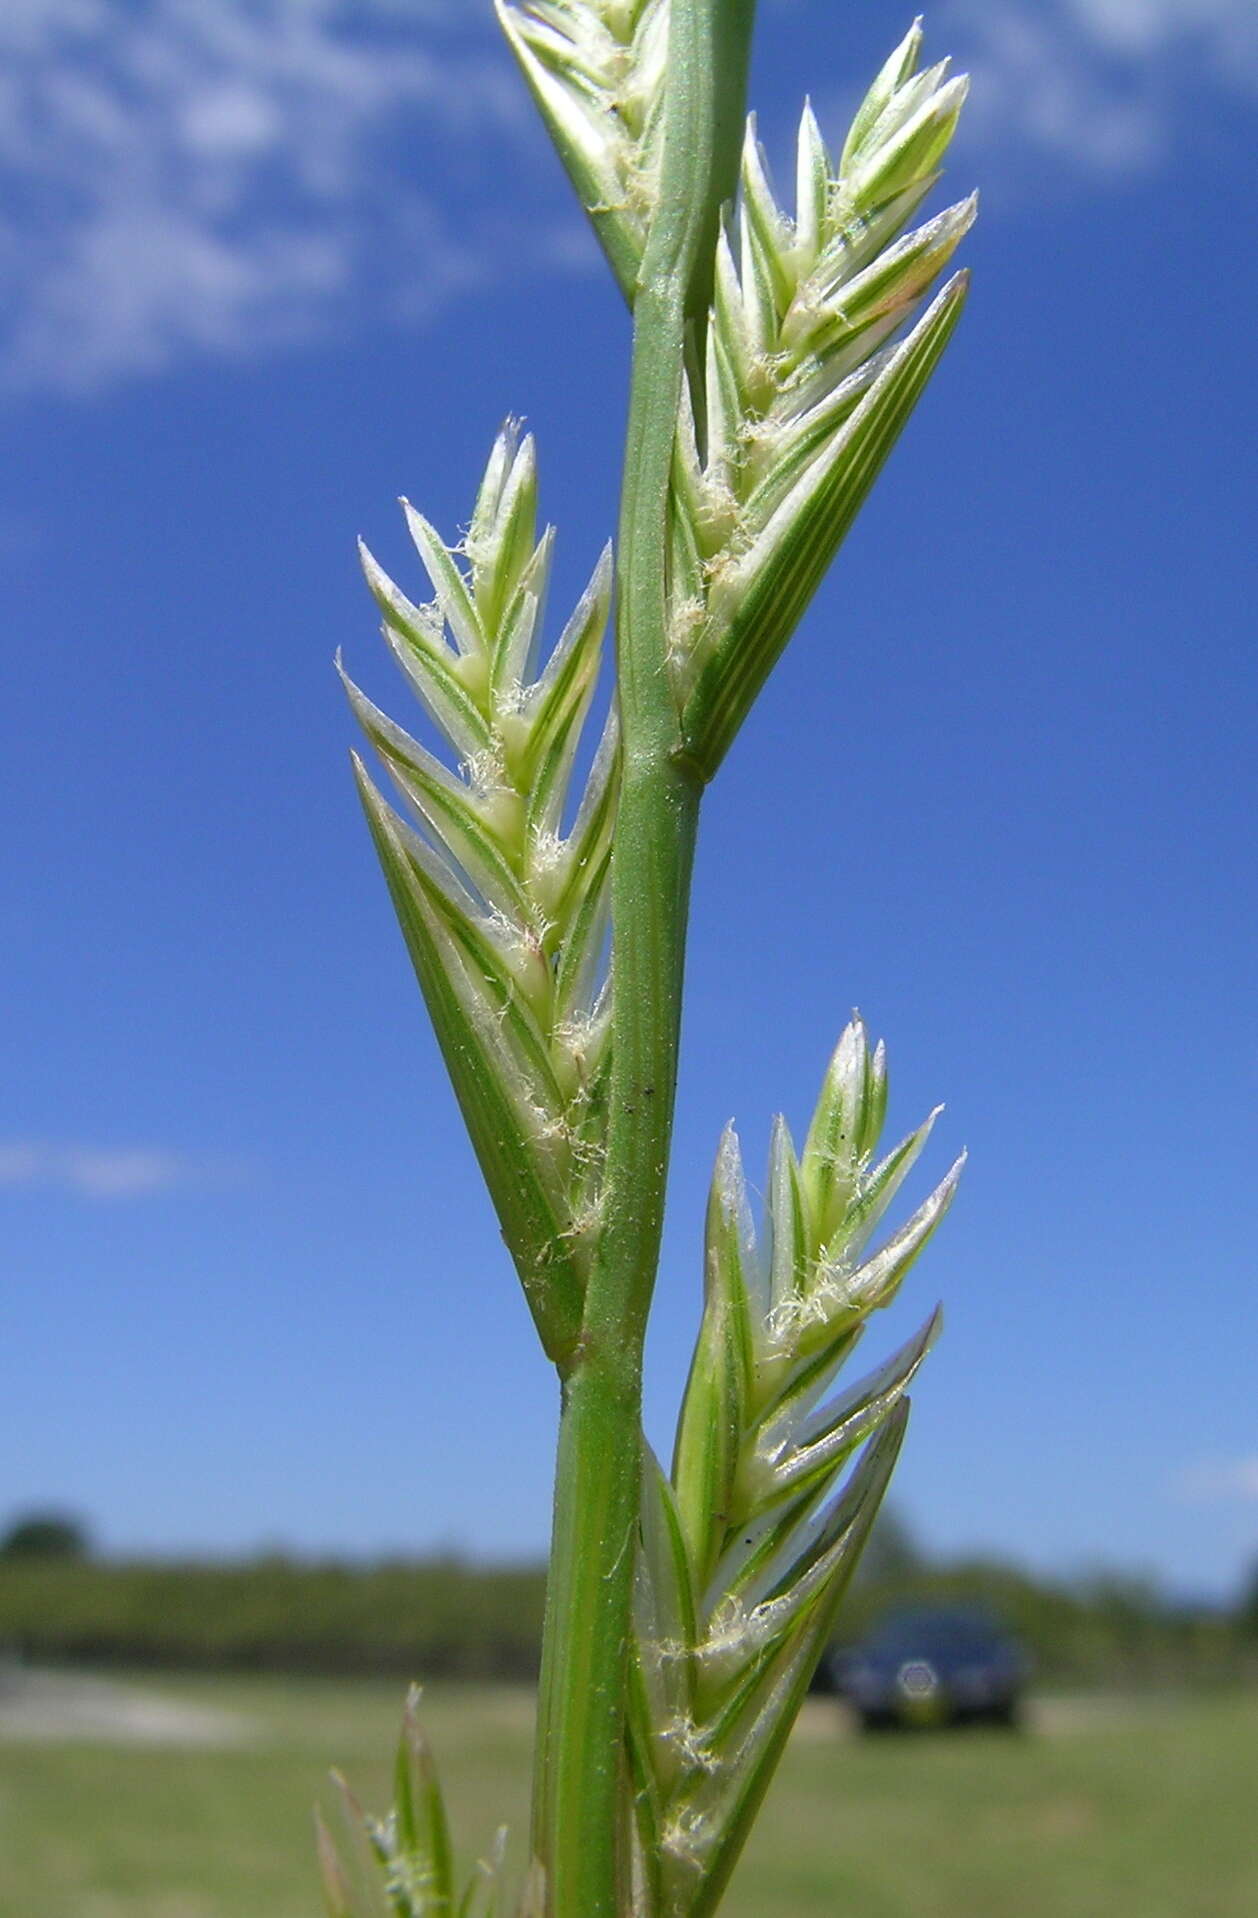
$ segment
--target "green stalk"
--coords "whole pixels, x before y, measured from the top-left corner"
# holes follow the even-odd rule
[[[668,676],[664,562],[674,438],[686,362],[699,364],[720,208],[735,191],[754,0],[672,0],[661,202],[650,234],[634,307],[634,348],[620,529],[617,658],[623,758],[612,878],[614,1046],[601,1240],[590,1276],[578,1352],[564,1379],[535,1774],[534,1849],[546,1873],[548,1918],[612,1918],[625,1909],[621,1787],[626,1653],[638,1514],[642,1348],[658,1263],[675,1089],[686,922],[701,783],[682,753],[679,720]]]

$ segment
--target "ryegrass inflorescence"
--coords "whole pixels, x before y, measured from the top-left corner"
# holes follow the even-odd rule
[[[553,532],[538,533],[535,447],[512,421],[496,439],[465,537],[452,545],[403,502],[433,598],[414,604],[363,550],[388,645],[449,753],[432,753],[345,680],[351,705],[402,803],[393,808],[354,762],[371,830],[446,1063],[541,1338],[564,1383],[530,1851],[516,1918],[700,1918],[716,1910],[829,1632],[904,1436],[908,1388],[938,1329],[938,1314],[872,1374],[842,1391],[835,1382],[875,1310],[889,1302],[951,1202],[961,1162],[880,1246],[869,1244],[926,1143],[936,1115],[879,1158],[887,1090],[885,1055],[854,1017],[836,1048],[801,1152],[780,1119],[773,1132],[762,1235],[753,1230],[735,1133],[720,1142],[707,1215],[704,1313],[667,1473],[641,1435],[641,1346],[656,1272],[671,1124],[689,880],[701,799],[938,361],[966,295],[963,273],[931,292],[975,216],[971,198],[913,227],[957,121],[966,86],[942,64],[919,72],[921,26],[913,27],[876,78],[835,161],[807,105],[799,126],[793,215],[775,197],[752,119],[738,145],[755,0],[495,0],[501,24],[635,320],[618,578],[609,548],[553,647],[542,640]],[[331,1918],[500,1918],[506,1910],[501,1844],[459,1886],[441,1792],[412,1697],[407,1703],[391,1815],[373,1822],[341,1791],[342,1840],[320,1825],[320,1860]],[[579,799],[569,795],[609,622],[616,632],[616,687]]]

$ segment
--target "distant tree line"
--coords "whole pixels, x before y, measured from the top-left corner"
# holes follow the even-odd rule
[[[531,1680],[536,1671],[544,1595],[543,1567],[489,1567],[448,1557],[371,1564],[315,1563],[273,1554],[233,1563],[122,1561],[93,1556],[85,1528],[55,1513],[37,1513],[18,1521],[0,1539],[0,1652],[39,1662],[407,1677]],[[893,1513],[879,1523],[842,1614],[841,1637],[849,1642],[890,1608],[920,1603],[980,1604],[1014,1630],[1030,1652],[1042,1682],[1064,1685],[1163,1685],[1258,1681],[1258,1571],[1238,1606],[1228,1609],[1173,1604],[1150,1582],[1108,1574],[1070,1583],[1046,1580],[1011,1565],[985,1560],[942,1562],[925,1556]]]
[[[544,1593],[542,1568],[479,1568],[452,1559],[364,1566],[301,1563],[276,1556],[232,1564],[18,1558],[0,1558],[0,1649],[29,1662],[339,1674],[396,1674],[403,1677],[531,1679],[536,1671]]]

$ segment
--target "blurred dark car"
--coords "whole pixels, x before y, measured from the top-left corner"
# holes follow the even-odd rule
[[[835,1655],[831,1665],[836,1689],[849,1703],[866,1729],[984,1722],[1015,1727],[1031,1666],[1025,1652],[994,1618],[979,1609],[924,1607],[891,1613],[854,1646]]]

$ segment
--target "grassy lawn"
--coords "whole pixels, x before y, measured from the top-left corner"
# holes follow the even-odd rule
[[[832,1736],[830,1708],[815,1703],[792,1747],[725,1909],[739,1918],[1127,1918],[1251,1918],[1258,1907],[1253,1781],[1258,1748],[1258,1697],[1052,1709],[1044,1725],[1018,1737],[987,1732],[862,1740]],[[317,1918],[321,1908],[311,1863],[309,1808],[332,1761],[342,1765],[366,1803],[382,1807],[389,1793],[386,1758],[397,1718],[398,1687],[314,1682],[145,1680],[149,1693],[239,1713],[253,1729],[249,1742],[218,1750],[76,1742],[0,1741],[0,1918]],[[482,1849],[498,1821],[523,1831],[531,1701],[508,1690],[433,1690],[426,1717],[441,1759],[462,1845]]]

